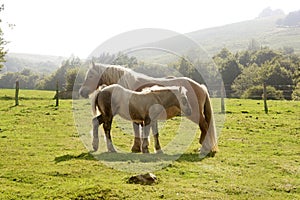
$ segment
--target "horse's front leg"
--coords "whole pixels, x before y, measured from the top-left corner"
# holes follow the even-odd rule
[[[155,120],[152,124],[152,131],[154,140],[155,150],[157,154],[162,153],[163,153],[163,150],[162,152],[159,140],[158,126],[158,122],[156,121]]]
[[[106,140],[107,148],[108,152],[116,152],[116,151],[113,145],[111,136],[110,131],[111,133],[111,128],[112,120],[108,120],[110,121],[104,122],[103,126],[106,138]]]
[[[136,123],[133,123],[134,137],[135,135],[134,142],[134,143],[131,149],[131,150],[133,153],[137,153],[141,152],[141,145],[140,130],[140,124]]]
[[[93,128],[93,139],[92,144],[94,152],[95,151],[97,151],[99,146],[98,128],[103,122],[103,118],[102,115],[100,115],[98,116],[94,118],[93,118],[92,122]]]

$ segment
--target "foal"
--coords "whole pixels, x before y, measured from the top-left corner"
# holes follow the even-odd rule
[[[97,151],[99,142],[98,132],[98,128],[103,122],[103,126],[106,138],[107,148],[109,152],[116,152],[116,151],[113,145],[110,133],[113,117],[118,114],[123,118],[139,124],[143,126],[142,153],[149,153],[148,146],[149,144],[148,139],[150,128],[160,117],[164,110],[172,107],[182,111],[187,116],[191,114],[191,107],[187,99],[185,87],[177,86],[164,87],[154,86],[141,92],[137,92],[129,90],[117,84],[114,84],[97,90],[92,101],[92,109],[95,116],[98,109],[101,114],[93,119],[93,140],[92,144],[95,151]],[[176,115],[168,115],[163,118],[170,119]]]

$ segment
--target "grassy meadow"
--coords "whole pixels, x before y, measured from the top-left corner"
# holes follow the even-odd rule
[[[268,101],[269,114],[264,113],[263,102],[258,100],[226,99],[226,109],[225,122],[219,137],[219,151],[214,158],[199,159],[197,149],[199,148],[198,139],[200,133],[198,129],[188,149],[175,161],[153,172],[158,177],[158,183],[150,185],[127,184],[127,179],[137,173],[114,169],[93,157],[83,143],[75,125],[71,100],[61,100],[59,107],[55,107],[54,92],[40,91],[20,90],[20,97],[19,106],[14,106],[14,90],[8,90],[0,89],[0,199],[273,199],[300,199],[300,102],[288,101]],[[130,148],[133,138],[127,134],[117,133],[123,130],[114,124],[112,134],[114,142],[125,151],[130,152]],[[166,122],[160,133],[162,146],[166,145],[172,136],[172,129],[178,125],[179,117]],[[146,155],[138,154],[135,159],[142,159]],[[118,153],[111,156],[124,155],[127,153]],[[130,122],[127,129],[131,129]],[[151,140],[151,151],[153,145]]]

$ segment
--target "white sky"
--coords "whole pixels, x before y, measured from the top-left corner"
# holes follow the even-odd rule
[[[253,19],[265,8],[270,6],[273,9],[282,9],[286,14],[291,11],[300,10],[300,1],[296,0],[206,0],[138,0],[0,0],[0,3],[5,5],[5,9],[0,14],[2,21],[1,26],[4,32],[4,38],[11,42],[8,46],[9,52],[28,53],[51,55],[56,55],[68,57],[73,54],[82,58],[86,58],[93,50],[103,42],[118,34],[140,28],[158,28],[167,29],[181,33],[185,33],[207,28]],[[12,29],[8,28],[7,23],[11,23],[17,25]]]

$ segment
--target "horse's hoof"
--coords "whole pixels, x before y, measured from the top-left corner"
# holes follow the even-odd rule
[[[93,150],[93,152],[97,152],[98,148],[93,148],[92,152]]]
[[[207,157],[214,157],[216,153],[216,151],[212,151],[208,152],[200,152],[199,157],[201,160]]]
[[[216,151],[212,151],[206,156],[213,157],[214,157],[216,153]]]
[[[132,153],[140,153],[141,151],[141,149],[136,147],[132,147],[131,150]]]
[[[199,155],[199,159],[202,160],[205,158],[206,158],[207,154],[200,153]]]
[[[156,150],[156,154],[163,154],[164,152],[160,149],[158,150]]]
[[[144,149],[143,148],[142,153],[149,154],[150,153],[148,149]]]
[[[94,151],[97,151],[99,146],[99,138],[93,138],[92,142],[92,146]]]

